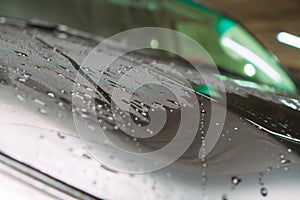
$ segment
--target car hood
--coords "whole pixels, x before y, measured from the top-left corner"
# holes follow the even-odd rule
[[[89,87],[84,87],[87,93],[73,94],[73,87],[77,84],[76,79],[77,68],[88,53],[101,39],[71,29],[42,26],[12,19],[5,24],[1,24],[0,49],[1,113],[1,120],[0,147],[2,152],[47,174],[99,197],[110,198],[119,198],[123,194],[114,191],[120,184],[128,190],[126,198],[136,199],[138,195],[132,196],[138,190],[140,195],[144,192],[151,198],[158,197],[175,197],[172,191],[176,190],[176,194],[180,194],[184,197],[193,197],[198,196],[204,181],[208,189],[207,193],[219,191],[227,191],[229,176],[245,176],[244,180],[249,180],[245,187],[253,188],[256,184],[248,174],[256,174],[262,172],[280,174],[280,169],[290,166],[290,180],[295,180],[294,174],[299,170],[290,165],[299,164],[299,136],[300,126],[297,122],[300,108],[299,97],[261,92],[256,89],[245,88],[231,82],[225,82],[227,102],[227,107],[217,102],[219,98],[209,97],[200,93],[196,95],[203,104],[203,108],[206,112],[204,124],[209,123],[211,103],[216,104],[216,108],[220,113],[227,108],[227,112],[223,130],[214,147],[207,157],[204,166],[199,157],[199,152],[201,136],[197,135],[192,145],[177,162],[160,171],[142,175],[130,176],[126,173],[118,173],[104,163],[100,165],[87,154],[79,141],[84,140],[95,153],[109,154],[108,150],[100,147],[97,139],[91,134],[79,140],[73,118],[74,113],[78,114],[82,122],[89,121],[86,125],[92,133],[94,124],[100,122],[98,117],[96,121],[91,114],[82,109],[81,104],[72,107],[72,97],[79,94],[83,100],[88,100],[91,96]],[[174,124],[170,124],[166,133],[162,138],[144,141],[146,148],[158,148],[167,143],[172,135]],[[100,107],[101,114],[100,118],[107,128],[113,133],[115,123],[109,121],[110,114]],[[116,86],[113,81],[103,82],[102,88],[104,92]],[[95,99],[97,104],[105,106],[110,103],[104,98]],[[176,105],[171,102],[161,102],[166,105],[176,113]],[[145,92],[146,99],[159,101],[156,96]],[[142,119],[140,112],[133,112],[134,116],[140,117],[142,122],[147,123],[147,119]],[[275,176],[271,176],[270,180],[277,180]],[[105,96],[103,92],[96,95]],[[208,178],[210,183],[202,180]],[[89,76],[94,75],[90,71]],[[185,191],[191,191],[188,195]]]

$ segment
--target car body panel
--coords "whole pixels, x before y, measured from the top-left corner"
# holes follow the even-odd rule
[[[1,127],[0,142],[1,152],[29,165],[33,168],[100,198],[115,199],[194,199],[200,197],[212,199],[220,199],[224,193],[234,199],[261,198],[260,185],[258,181],[260,172],[265,174],[265,184],[269,191],[268,199],[281,199],[290,195],[288,199],[297,199],[298,165],[290,166],[299,163],[299,126],[297,122],[299,118],[299,98],[295,95],[265,93],[258,90],[240,86],[230,81],[226,82],[228,111],[223,132],[215,147],[208,156],[206,161],[207,167],[203,167],[198,157],[199,143],[195,142],[179,161],[160,171],[144,174],[130,174],[117,172],[91,158],[82,145],[78,137],[72,116],[72,112],[78,112],[84,114],[80,120],[86,121],[91,125],[97,124],[90,114],[72,108],[72,91],[77,71],[72,61],[80,64],[90,50],[101,41],[72,30],[43,29],[33,26],[24,21],[15,20],[16,23],[1,24],[0,54],[1,104]],[[204,102],[204,108],[209,116],[211,99],[202,94],[198,94],[199,99]],[[80,139],[87,141],[92,149],[106,149],[97,145],[97,139],[88,137]],[[238,175],[243,181],[236,187],[230,182],[233,175]],[[101,87],[107,90],[113,86],[106,83],[102,83]],[[84,99],[90,98],[89,93],[82,94]],[[282,163],[282,153],[288,162]],[[101,119],[107,119],[109,115],[101,115]],[[112,130],[114,123],[106,124]],[[108,102],[100,101],[98,103],[104,105]],[[224,109],[223,105],[218,105],[218,109]],[[201,172],[206,171],[205,177]]]

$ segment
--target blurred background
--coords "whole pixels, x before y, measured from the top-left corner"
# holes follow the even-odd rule
[[[276,1],[272,0],[224,0],[226,1],[218,0],[203,0],[198,2],[200,2],[210,6],[217,10],[227,14],[244,25],[252,34],[280,59],[281,63],[300,79],[300,49],[280,43],[277,38],[278,33],[283,32],[287,32],[300,37],[300,0],[294,0]]]

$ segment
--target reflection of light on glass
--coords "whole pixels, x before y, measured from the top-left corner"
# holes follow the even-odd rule
[[[260,87],[259,85],[253,82],[246,81],[240,80],[233,80],[233,82],[240,86],[250,88],[259,89]]]
[[[299,48],[300,50],[300,37],[298,37],[294,35],[284,32],[280,32],[279,34],[278,32],[277,39],[278,41],[284,44],[292,46],[296,48]]]
[[[241,80],[233,79],[230,80],[232,81],[236,84],[242,87],[248,88],[252,88],[258,90],[262,92],[267,92],[274,93],[275,91],[275,89],[266,85],[257,84],[253,82]]]
[[[49,200],[53,200],[57,199],[66,198],[67,197],[62,195],[64,194],[59,194],[58,192],[43,185],[37,181],[30,178],[22,174],[19,174],[22,172],[17,172],[5,165],[1,164],[0,181],[0,189],[1,199],[10,200],[14,199],[14,200],[18,199],[27,200],[38,199]],[[49,191],[49,193],[48,193],[44,191]],[[1,171],[4,170],[3,172]]]
[[[249,122],[260,128],[261,130],[265,130],[267,132],[271,134],[279,137],[285,139],[290,140],[296,142],[298,142],[299,144],[300,140],[299,139],[289,136],[279,133],[272,131],[262,126],[261,126],[258,124],[248,119],[245,119]]]
[[[244,66],[244,71],[247,76],[251,77],[255,75],[256,73],[255,67],[251,64],[249,64],[249,63]]]
[[[277,82],[279,82],[281,81],[281,77],[272,67],[257,55],[245,47],[236,42],[229,38],[224,37],[221,41],[224,46],[230,49],[234,52],[239,55],[243,58],[252,63],[263,71],[264,73],[269,75],[270,77],[271,78]]]
[[[158,48],[159,47],[159,43],[156,39],[152,39],[150,43],[151,47],[154,48]]]
[[[196,88],[194,89],[198,92],[205,95],[212,97],[216,97],[220,98],[221,96],[215,89],[203,84],[200,85]]]
[[[286,101],[288,100],[283,99],[279,99],[284,105],[294,110],[298,110],[298,109],[297,105],[293,104],[293,103]]]

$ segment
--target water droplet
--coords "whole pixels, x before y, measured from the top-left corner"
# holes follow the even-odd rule
[[[228,195],[227,194],[223,194],[222,196],[222,200],[228,200]]]
[[[91,159],[91,157],[90,156],[86,154],[82,154],[83,157],[87,159]]]
[[[235,176],[234,176],[231,178],[232,184],[237,185],[242,181],[239,177]]]
[[[261,186],[265,185],[264,184],[264,181],[263,180],[264,174],[262,172],[259,174],[259,177],[258,181]]]
[[[203,183],[206,183],[207,181],[207,176],[205,174],[204,177],[203,175],[201,179]]]
[[[119,128],[116,124],[114,127],[115,130],[118,130]]]
[[[108,118],[107,119],[111,121],[113,121],[114,120],[112,116],[108,116]]]
[[[266,196],[268,195],[268,192],[266,188],[264,186],[262,189],[261,187],[260,193],[261,191],[261,195],[265,197]]]
[[[146,131],[150,133],[152,136],[153,132],[152,130],[148,128]]]
[[[20,101],[24,101],[24,97],[19,94],[16,95],[16,96]]]
[[[34,99],[33,101],[38,104],[44,106],[45,104],[45,102],[44,102],[39,99]]]
[[[291,163],[291,161],[284,158],[283,157],[280,161],[280,162],[282,165]]]
[[[147,113],[144,112],[140,113],[144,116],[147,116]]]
[[[31,77],[31,74],[27,73],[24,73],[22,74],[24,78],[29,79],[27,78]]]
[[[283,159],[284,159],[284,155],[282,154],[280,154],[280,158]]]
[[[81,113],[80,112],[80,116],[85,119],[87,119],[89,116],[87,114]]]
[[[90,125],[88,125],[88,129],[94,132],[96,129],[94,126]]]
[[[22,83],[26,82],[26,78],[21,77],[21,78],[18,79],[19,82],[24,82]]]
[[[28,57],[28,55],[22,52],[18,51],[13,51],[16,53],[17,53],[18,56],[27,57]]]
[[[39,108],[39,112],[44,115],[47,115],[48,113],[49,112],[45,109],[41,108]]]
[[[269,172],[273,171],[272,170],[272,167],[268,167],[267,170]]]
[[[58,132],[57,135],[60,139],[65,139],[65,136]]]
[[[51,60],[52,59],[46,56],[44,56],[45,59],[50,62]]]
[[[152,190],[156,190],[156,188],[154,184],[152,187]]]
[[[54,98],[55,97],[54,93],[50,92],[47,92],[47,95],[52,98]]]
[[[65,106],[63,102],[58,102],[58,104],[60,107],[60,108],[64,110],[65,108]]]

